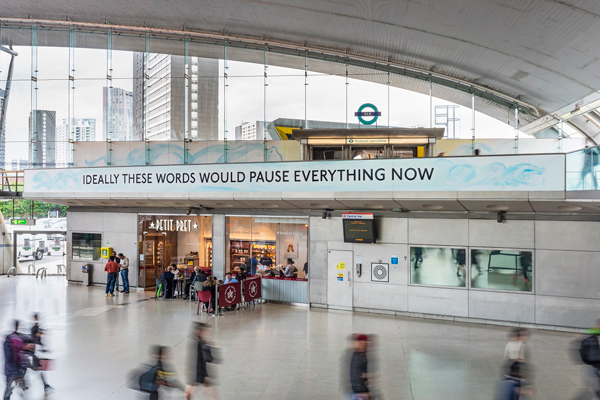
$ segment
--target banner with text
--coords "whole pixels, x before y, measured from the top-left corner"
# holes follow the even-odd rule
[[[381,159],[369,160],[226,164],[80,168],[33,170],[25,170],[25,196],[29,192],[137,193],[176,192],[262,192],[270,191],[293,192],[328,191],[561,191],[565,188],[565,161],[563,154],[538,155],[404,159]]]

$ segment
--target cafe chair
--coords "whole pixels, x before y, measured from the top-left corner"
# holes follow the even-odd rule
[[[210,305],[212,297],[212,294],[208,291],[197,291],[198,304],[197,307],[197,315],[199,315],[200,308],[200,304],[207,303],[208,303],[208,308],[207,306],[206,312],[209,313],[210,309]]]

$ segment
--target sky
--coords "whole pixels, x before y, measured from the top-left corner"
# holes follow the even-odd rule
[[[219,63],[219,139],[224,136],[226,110],[229,139],[233,139],[235,127],[245,121],[262,121],[265,117],[269,121],[279,118],[318,120],[345,122],[348,113],[348,122],[357,122],[353,115],[360,105],[366,103],[375,104],[382,113],[378,124],[402,127],[428,127],[430,117],[429,96],[393,87],[389,88],[388,102],[388,86],[354,79],[349,80],[347,109],[345,78],[310,72],[305,86],[304,70],[267,66],[266,101],[265,99],[264,65],[228,61],[227,66],[227,89],[223,83],[224,61]],[[57,126],[64,119],[68,118],[70,104],[73,118],[95,118],[97,125],[97,139],[101,139],[103,130],[103,109],[102,88],[109,83],[106,77],[108,65],[106,50],[75,48],[74,53],[74,99],[69,99],[69,48],[39,47],[37,55],[37,90],[32,89],[32,51],[30,47],[14,47],[19,54],[16,59],[6,124],[6,160],[27,158],[28,144],[28,120],[31,109],[56,110]],[[112,85],[131,91],[133,87],[133,52],[112,51]],[[514,138],[514,128],[476,111],[476,137],[481,138]],[[460,106],[459,111],[460,122],[457,127],[457,138],[471,138],[471,109]],[[4,88],[10,56],[0,52],[0,87]],[[433,106],[453,104],[433,97]]]

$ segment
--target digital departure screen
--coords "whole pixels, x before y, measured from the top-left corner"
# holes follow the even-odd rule
[[[344,242],[357,243],[376,243],[376,237],[373,219],[343,219],[344,237]]]

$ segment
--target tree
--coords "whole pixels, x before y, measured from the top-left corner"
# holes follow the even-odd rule
[[[28,217],[41,218],[48,218],[49,211],[57,211],[59,217],[66,217],[68,207],[54,204],[34,201],[26,199],[14,199],[11,201],[5,201],[0,203],[0,211],[5,219],[10,218]],[[32,213],[32,202],[33,204],[33,216]],[[12,213],[14,208],[14,214]]]

